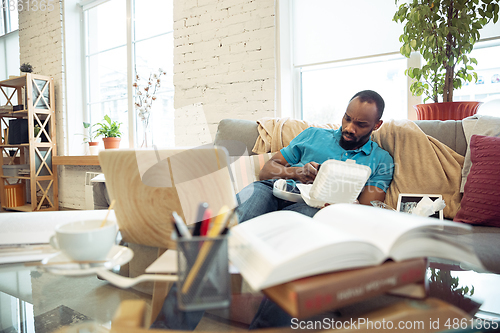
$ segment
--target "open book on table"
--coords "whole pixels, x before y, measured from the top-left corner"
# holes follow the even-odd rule
[[[374,207],[352,204],[335,204],[322,209],[312,218],[292,211],[279,211],[265,214],[237,225],[230,230],[229,247],[229,259],[240,271],[252,288],[258,290],[300,278],[322,273],[368,266],[378,265],[389,259],[399,261],[412,258],[435,257],[463,262],[483,269],[466,235],[472,231],[469,225],[391,211]]]

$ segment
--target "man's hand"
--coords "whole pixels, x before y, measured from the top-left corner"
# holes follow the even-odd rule
[[[319,164],[315,162],[310,162],[301,167],[296,169],[295,174],[296,172],[296,176],[295,180],[302,182],[304,184],[309,184],[313,182],[318,172],[318,170]]]
[[[306,164],[302,167],[291,167],[281,153],[282,152],[277,152],[263,167],[259,174],[259,179],[279,179],[277,178],[286,179],[293,179],[301,182],[305,184],[312,183],[317,175],[319,164],[315,162],[310,162]]]

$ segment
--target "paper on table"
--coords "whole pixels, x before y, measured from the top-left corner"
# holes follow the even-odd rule
[[[5,247],[0,248],[0,264],[16,263],[21,262],[39,261],[44,259],[49,256],[57,252],[57,250],[53,248],[49,245],[33,245],[35,246],[11,247]]]
[[[49,244],[50,237],[55,234],[55,227],[60,223],[92,219],[103,219],[107,212],[106,210],[75,210],[73,211],[33,212],[25,212],[5,213],[1,214],[0,225],[0,264],[41,260],[56,252]],[[108,220],[117,221],[113,210],[109,215]]]
[[[167,250],[148,267],[145,271],[147,273],[177,273],[177,250]],[[234,274],[238,274],[239,270],[233,265],[229,262],[229,273]]]
[[[145,273],[177,273],[177,250],[167,250],[159,257],[148,267],[146,268]]]
[[[75,210],[71,211],[37,212],[25,212],[3,213],[0,222],[0,246],[6,245],[23,244],[48,244],[51,237],[54,233],[55,228],[59,223],[85,220],[90,219],[103,219],[107,212],[106,210]],[[109,220],[117,221],[113,210],[108,217]]]

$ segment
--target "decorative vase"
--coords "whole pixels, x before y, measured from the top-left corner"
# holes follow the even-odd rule
[[[149,117],[146,117],[142,119],[143,139],[141,146],[141,148],[149,148],[153,147],[153,135],[150,124],[149,123]]]
[[[117,137],[110,137],[106,138],[103,138],[103,141],[105,149],[115,149],[119,148],[121,138]]]
[[[472,115],[476,114],[478,109],[482,102],[470,101],[465,101],[463,102],[449,102],[439,103],[419,104],[413,106],[417,113],[418,120],[461,120]]]
[[[89,154],[92,155],[98,155],[99,151],[98,142],[94,142],[90,141],[89,143],[88,141],[89,149]]]

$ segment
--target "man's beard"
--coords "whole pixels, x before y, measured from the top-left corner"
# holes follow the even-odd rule
[[[339,142],[339,143],[342,148],[346,150],[354,150],[359,148],[365,144],[368,140],[368,139],[371,135],[371,133],[366,134],[366,135],[352,141],[346,141],[344,138],[344,134],[343,132]],[[355,137],[351,136],[349,136],[353,138]]]

